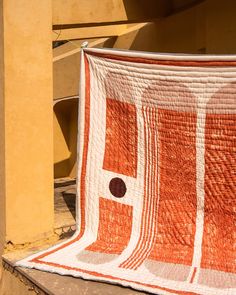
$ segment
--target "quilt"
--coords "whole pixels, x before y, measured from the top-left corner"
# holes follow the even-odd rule
[[[67,275],[117,284],[156,294],[185,294],[232,295],[236,293],[236,56],[158,54],[141,52],[85,48],[81,55],[81,80],[79,104],[78,166],[77,183],[77,230],[74,236],[66,242],[21,260],[16,265]]]

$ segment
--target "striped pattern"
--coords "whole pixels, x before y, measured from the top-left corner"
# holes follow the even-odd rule
[[[142,226],[140,233],[139,241],[132,254],[129,258],[120,265],[120,267],[133,269],[137,269],[145,260],[149,255],[153,247],[157,234],[157,228],[158,206],[159,201],[158,186],[158,141],[157,116],[158,114],[157,109],[144,106],[142,109],[144,124],[145,165],[144,186],[144,199],[143,203]]]
[[[156,294],[169,294],[236,295],[236,126],[236,56],[190,56],[160,55],[100,49],[87,49],[82,54],[80,108],[77,219],[77,232],[71,240],[21,260],[17,265],[29,267],[95,280],[105,281],[131,287]]]

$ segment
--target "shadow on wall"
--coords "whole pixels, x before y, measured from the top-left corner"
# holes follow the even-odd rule
[[[76,171],[77,145],[77,132],[78,128],[77,124],[78,118],[78,98],[73,98],[69,99],[63,100],[55,103],[54,108],[54,178],[67,177],[76,177],[75,169]]]
[[[113,47],[131,50],[136,50],[152,52],[186,53],[204,53],[203,49],[205,48],[205,28],[204,19],[199,22],[196,16],[196,12],[193,8],[192,10],[168,17],[168,21],[165,19],[158,20],[155,22],[146,24],[143,27],[136,30],[132,30],[118,37]]]
[[[156,23],[150,23],[146,24],[141,28],[137,28],[137,30],[132,30],[118,37],[113,47],[114,48],[120,48],[129,50],[148,51],[159,51],[161,41],[160,38],[160,23],[158,22]]]
[[[126,14],[129,20],[137,19],[138,16],[140,21],[145,16],[144,20],[142,21],[146,21],[149,19],[154,19],[159,17],[163,17],[167,15],[171,12],[172,4],[171,6],[172,1],[166,0],[158,0],[160,1],[154,0],[123,0],[124,8],[125,8]]]

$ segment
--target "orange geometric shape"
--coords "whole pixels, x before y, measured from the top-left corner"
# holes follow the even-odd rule
[[[130,239],[131,232],[132,228],[132,206],[124,204],[111,200],[99,197],[99,224],[97,240],[92,244],[86,248],[86,250],[105,253],[110,254],[121,254],[126,247]]]
[[[149,258],[154,260],[172,263],[178,263],[187,265],[191,265],[192,261],[194,245],[194,239],[196,227],[196,157],[196,122],[197,118],[195,113],[179,112],[170,110],[158,109],[158,129],[160,177],[160,192],[158,214],[158,227],[156,241]]]
[[[133,177],[136,177],[137,171],[137,127],[136,108],[134,104],[123,102],[114,99],[106,98],[106,128],[105,151],[103,165],[103,169],[111,171],[117,173]]]
[[[204,231],[202,249],[202,257],[201,266],[204,268],[212,269],[236,273],[236,246],[235,237],[236,215],[236,114],[207,114],[206,118],[205,137],[205,204]]]

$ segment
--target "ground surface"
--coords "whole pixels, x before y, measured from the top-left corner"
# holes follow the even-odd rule
[[[54,227],[57,229],[75,225],[76,211],[75,213],[76,191],[76,181],[73,179],[66,178],[64,179],[59,179],[55,181],[54,188],[54,206],[55,210],[54,221]]]

